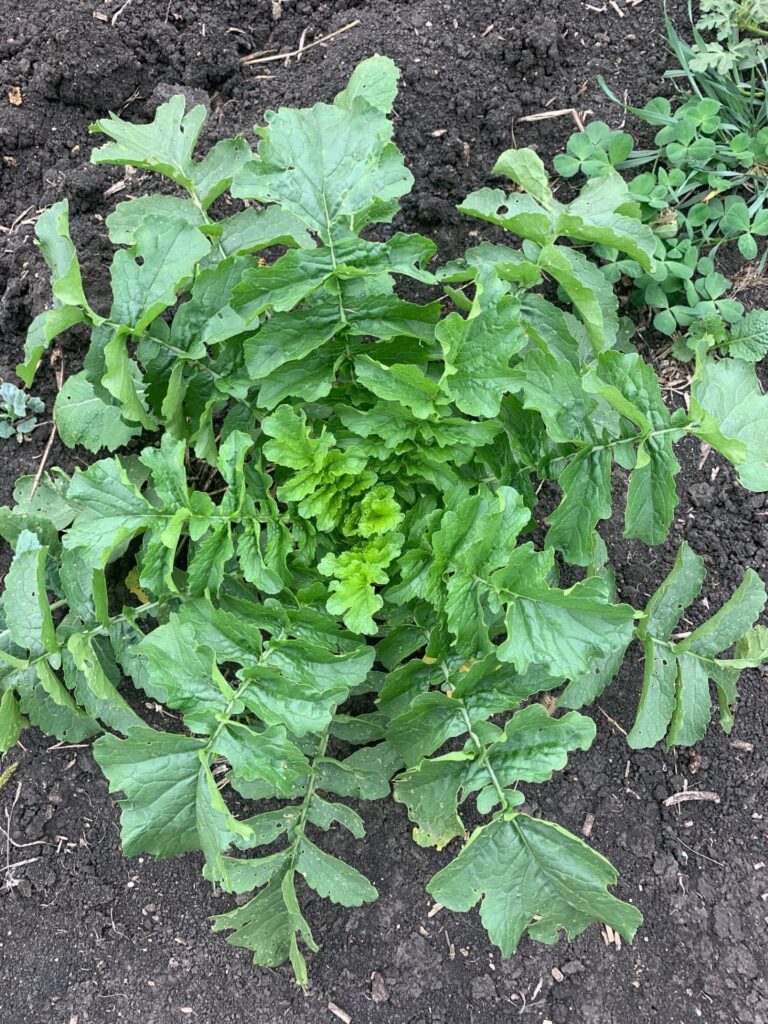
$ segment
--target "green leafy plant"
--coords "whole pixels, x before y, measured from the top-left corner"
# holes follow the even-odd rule
[[[643,205],[643,220],[652,226],[659,240],[655,267],[650,274],[613,252],[597,252],[606,262],[610,281],[626,275],[637,283],[631,300],[637,305],[646,305],[655,312],[654,326],[669,335],[714,312],[733,322],[744,312],[741,304],[725,295],[731,283],[708,267],[721,245],[735,243],[745,260],[758,258],[758,240],[768,232],[765,203],[768,192],[768,102],[764,87],[768,49],[762,40],[768,9],[761,0],[704,0],[698,22],[691,15],[694,44],[685,42],[667,17],[668,38],[679,65],[666,76],[685,83],[686,92],[680,99],[654,98],[642,108],[625,107],[657,130],[654,149],[634,150],[612,164],[622,171],[653,165],[630,184]],[[599,176],[610,162],[608,152],[624,153],[628,133],[611,130],[598,121],[593,142],[587,132],[572,137],[567,153],[555,158],[557,172],[569,177],[580,170],[588,177]],[[600,79],[603,89],[617,104],[621,102]],[[581,162],[575,160],[572,151],[585,153]],[[711,33],[715,38],[709,42],[702,33]],[[760,37],[743,39],[743,32]],[[680,249],[686,252],[681,263]]]
[[[580,172],[587,177],[597,177],[617,167],[629,158],[634,147],[634,140],[628,133],[611,129],[604,121],[589,122],[583,132],[575,133],[568,140],[566,153],[557,155],[554,160],[554,167],[557,173],[564,177],[569,178]]]
[[[686,338],[680,339],[675,343],[674,350],[676,357],[686,361],[694,359],[697,352],[715,350],[736,360],[755,363],[763,359],[768,353],[768,312],[758,309],[745,314],[735,322],[728,324],[719,315],[710,315],[697,320],[690,328]]]
[[[142,431],[150,435],[139,454],[102,458],[86,469],[18,481],[14,506],[0,511],[0,532],[15,548],[2,600],[0,742],[8,750],[28,721],[63,740],[96,737],[94,755],[121,801],[121,835],[126,855],[202,852],[205,878],[228,892],[252,894],[248,902],[215,917],[213,926],[267,967],[290,961],[300,984],[308,979],[304,952],[318,947],[304,913],[305,886],[345,907],[373,901],[377,891],[358,869],[322,849],[322,833],[336,827],[362,840],[364,820],[345,800],[395,799],[407,809],[417,843],[442,848],[465,836],[464,807],[479,824],[427,886],[434,898],[456,912],[477,906],[491,939],[509,956],[525,933],[548,943],[602,920],[630,940],[642,919],[638,910],[609,893],[617,872],[601,855],[558,825],[524,813],[525,784],[544,782],[595,739],[595,724],[580,711],[608,687],[634,640],[645,653],[645,676],[631,745],[697,742],[710,722],[709,679],[716,684],[723,728],[730,730],[739,672],[768,660],[768,638],[756,623],[767,597],[754,572],[710,620],[681,641],[672,631],[703,583],[702,562],[687,546],[645,610],[619,602],[598,525],[613,515],[612,466],[628,473],[624,535],[655,545],[665,540],[675,509],[676,441],[700,437],[735,463],[745,488],[768,489],[768,410],[751,364],[700,349],[690,412],[668,412],[653,368],[636,352],[610,283],[578,246],[608,245],[650,271],[657,243],[625,181],[609,168],[566,205],[555,200],[544,165],[530,149],[503,153],[495,167],[518,191],[485,188],[467,197],[461,210],[522,238],[522,248],[484,242],[434,274],[431,241],[385,229],[413,180],[391,138],[397,70],[386,57],[362,62],[333,104],[267,113],[256,153],[241,138],[220,143],[201,161],[193,156],[204,113],[172,98],[147,126],[110,118],[95,126],[112,138],[93,159],[157,170],[187,194],[143,196],[120,204],[106,222],[115,246],[112,309],[96,313],[85,297],[62,203],[37,222],[41,251],[50,264],[55,306],[32,324],[21,373],[30,379],[46,345],[70,323],[91,325],[85,369],[63,387],[54,415],[65,441],[114,450]],[[446,290],[458,311],[402,300],[394,289],[400,276]],[[562,491],[541,546],[533,544],[538,484],[549,479]],[[179,717],[148,726],[123,679]],[[249,205],[218,220],[212,202],[226,190]],[[560,305],[545,297],[542,284],[557,286]],[[560,583],[566,561],[577,581]]]
[[[762,40],[768,37],[768,4],[763,0],[700,0],[700,16],[694,24],[694,41],[688,63],[692,72],[699,74],[710,72],[720,76],[731,75],[765,65],[768,54],[768,47]],[[715,40],[703,38],[703,32],[710,32]]]
[[[734,243],[745,260],[758,257],[758,240],[768,234],[765,173],[767,128],[751,141],[746,135],[736,136],[725,146],[712,138],[722,124],[717,101],[693,98],[674,109],[668,99],[654,99],[644,108],[630,110],[654,125],[664,125],[656,135],[657,149],[632,152],[617,168],[622,172],[654,162],[654,170],[638,173],[629,183],[630,192],[640,204],[641,218],[656,235],[653,265],[648,269],[610,245],[594,245],[593,252],[612,285],[627,277],[632,283],[631,302],[635,307],[647,307],[654,312],[653,323],[659,332],[669,335],[708,315],[715,313],[734,323],[745,312],[741,303],[729,295],[731,281],[715,269],[715,259],[721,246]],[[587,159],[581,169],[588,177],[600,178],[609,164]],[[565,153],[554,161],[560,172],[576,173]],[[602,145],[610,147],[613,134],[625,149],[624,132],[614,132],[604,137]],[[569,143],[569,147],[582,136],[578,132]]]
[[[0,438],[8,439],[14,436],[19,443],[23,442],[25,438],[37,425],[37,416],[45,411],[45,405],[42,400],[20,389],[10,382],[0,383]]]

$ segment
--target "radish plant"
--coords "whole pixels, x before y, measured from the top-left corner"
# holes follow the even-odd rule
[[[165,857],[201,850],[206,879],[250,900],[214,918],[213,926],[267,967],[290,961],[299,983],[307,981],[306,951],[319,948],[303,909],[305,886],[345,907],[372,902],[378,892],[359,870],[323,849],[323,833],[335,828],[363,840],[362,802],[393,797],[408,811],[417,844],[451,849],[427,890],[452,911],[477,906],[491,940],[510,956],[525,933],[548,943],[602,920],[630,941],[642,917],[609,891],[618,878],[609,861],[560,826],[526,813],[524,784],[546,781],[596,738],[594,721],[581,712],[610,684],[631,645],[644,656],[643,690],[629,745],[694,744],[709,725],[713,681],[723,728],[730,729],[739,673],[768,659],[768,638],[757,622],[767,596],[755,572],[708,622],[679,640],[676,622],[704,584],[703,562],[687,545],[644,610],[618,600],[599,525],[614,514],[613,465],[630,475],[623,516],[626,536],[654,545],[665,541],[675,509],[676,444],[688,435],[704,440],[736,465],[745,488],[768,489],[768,409],[750,362],[714,358],[702,338],[689,411],[668,411],[653,369],[636,351],[609,282],[576,245],[609,245],[650,269],[656,243],[623,179],[610,167],[567,205],[554,199],[544,165],[530,149],[504,153],[494,169],[514,186],[473,192],[460,209],[509,231],[522,245],[482,243],[436,272],[431,240],[387,229],[413,180],[391,136],[397,72],[390,59],[364,61],[332,104],[268,113],[255,151],[240,137],[218,143],[200,160],[193,156],[205,114],[175,96],[144,126],[109,117],[93,127],[111,138],[92,159],[159,173],[177,188],[121,202],[106,221],[114,245],[111,309],[96,311],[85,296],[63,201],[42,214],[36,231],[52,277],[54,307],[33,322],[19,374],[29,383],[48,343],[76,322],[91,328],[83,370],[66,382],[55,405],[57,428],[67,443],[114,452],[142,433],[142,450],[96,460],[88,469],[18,481],[15,506],[0,511],[0,531],[15,549],[2,600],[0,743],[11,748],[28,722],[65,741],[95,738],[94,754],[120,801],[123,851]],[[533,543],[539,482],[550,480],[561,490],[542,545]],[[135,689],[174,713],[148,724]],[[401,278],[411,279],[431,301],[404,300],[396,291]]]

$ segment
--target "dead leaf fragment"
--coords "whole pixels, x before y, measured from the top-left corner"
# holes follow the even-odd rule
[[[662,801],[664,806],[674,806],[686,801],[709,801],[718,804],[721,802],[720,797],[717,793],[710,791],[685,790],[674,794]]]
[[[22,92],[20,86],[13,86],[8,91],[8,99],[12,106],[21,106],[23,102]]]
[[[383,977],[379,972],[375,971],[371,975],[371,995],[372,1001],[376,1004],[381,1004],[389,1001],[389,992]]]

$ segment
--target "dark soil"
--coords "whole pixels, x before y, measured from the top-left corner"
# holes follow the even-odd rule
[[[344,850],[380,888],[380,902],[360,910],[342,910],[307,895],[306,908],[324,948],[311,960],[311,989],[305,998],[286,969],[263,971],[209,932],[206,918],[233,902],[213,895],[195,855],[167,863],[121,857],[116,810],[88,749],[56,747],[33,731],[9,757],[19,769],[1,794],[10,817],[8,863],[35,859],[12,873],[19,883],[1,899],[0,1024],[166,1024],[186,1020],[207,1024],[312,1024],[335,1021],[331,1003],[358,1024],[508,1024],[519,1016],[536,1024],[768,1023],[765,943],[767,730],[765,679],[748,672],[732,738],[713,728],[698,751],[631,753],[624,743],[639,688],[640,665],[631,659],[596,711],[599,740],[552,783],[531,792],[531,807],[578,833],[594,815],[591,840],[622,872],[617,894],[638,904],[647,919],[632,947],[607,946],[596,926],[576,941],[546,948],[524,940],[516,957],[503,963],[474,915],[429,914],[426,880],[448,857],[413,845],[403,808],[390,802],[364,807],[369,838]],[[4,225],[0,269],[0,375],[11,380],[28,321],[47,303],[47,279],[31,239],[32,219],[41,208],[67,195],[92,302],[105,299],[103,217],[134,189],[108,195],[121,171],[90,166],[86,125],[112,108],[141,121],[172,92],[183,91],[212,110],[206,141],[250,127],[270,107],[331,99],[358,60],[377,51],[392,55],[404,72],[396,133],[417,180],[399,224],[434,237],[445,257],[461,251],[476,233],[453,209],[469,190],[483,184],[498,153],[517,139],[549,156],[564,145],[573,121],[515,122],[523,115],[569,107],[618,123],[623,119],[595,84],[598,73],[636,104],[661,91],[666,58],[660,0],[618,1],[624,18],[598,0],[360,0],[286,0],[275,6],[268,0],[6,0],[0,13],[0,224]],[[768,570],[768,503],[737,488],[729,469],[691,443],[683,453],[679,513],[668,545],[654,552],[621,540],[618,523],[608,529],[623,598],[641,605],[668,569],[682,537],[705,557],[710,573],[707,597],[714,608],[735,588],[747,567]],[[241,55],[270,47],[291,49],[359,18],[362,25],[296,60],[240,69]],[[28,444],[0,446],[4,501],[18,473],[34,471],[48,435],[43,425]],[[662,801],[687,786],[719,793],[721,803],[693,802],[669,809]],[[74,336],[67,345],[67,365],[78,365],[83,341]],[[55,447],[51,458],[72,467],[72,454]],[[7,102],[13,87],[21,88],[21,107]],[[52,403],[51,372],[40,387]]]

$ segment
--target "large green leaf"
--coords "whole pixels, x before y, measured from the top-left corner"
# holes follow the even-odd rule
[[[392,274],[403,274],[428,283],[434,283],[434,276],[424,269],[436,250],[434,244],[422,236],[397,233],[388,242],[378,243],[355,238],[340,241],[333,246],[314,249],[295,249],[288,252],[271,265],[256,267],[246,273],[235,293],[233,306],[249,322],[268,310],[283,312],[291,309],[319,289],[330,290],[343,281],[376,278]]]
[[[555,216],[529,195],[521,194],[508,194],[500,189],[484,188],[470,194],[458,207],[459,211],[489,222],[542,245],[551,242],[555,236]]]
[[[336,904],[347,907],[354,907],[376,900],[378,893],[374,886],[356,869],[337,858],[323,851],[304,836],[298,842],[298,854],[296,860],[296,871],[304,877],[308,885],[322,897],[330,899]]]
[[[626,647],[631,639],[634,613],[629,605],[612,603],[604,583],[598,577],[591,577],[565,590],[557,589],[526,576],[526,561],[521,554],[518,560],[496,574],[494,582],[507,607],[506,622],[507,636],[498,650],[499,659],[513,662],[517,671],[523,673],[531,663],[545,666],[552,675],[573,679],[589,671],[594,659]]]
[[[761,309],[755,309],[745,314],[743,318],[731,326],[727,343],[727,354],[733,358],[756,363],[768,354],[768,311]]]
[[[48,549],[41,545],[35,534],[25,530],[19,535],[13,561],[6,575],[2,603],[9,634],[14,643],[33,654],[56,650],[58,646],[46,589],[45,569]]]
[[[54,339],[73,326],[84,321],[85,315],[82,309],[76,306],[65,306],[42,311],[33,321],[28,330],[24,348],[25,361],[17,365],[15,371],[27,387],[31,386],[42,356]]]
[[[108,734],[99,738],[94,745],[94,756],[109,781],[111,792],[122,791],[126,797],[120,801],[122,846],[126,856],[132,856],[144,852],[163,858],[200,848],[196,811],[196,796],[201,753],[206,741],[187,736],[160,732],[144,727],[137,727],[130,729],[125,740]]]
[[[322,646],[305,641],[278,640],[271,642],[258,666],[242,670],[240,675],[246,685],[241,687],[244,702],[266,725],[283,725],[294,735],[301,737],[321,730],[330,724],[333,709],[347,698],[350,689],[365,679],[373,660],[373,648],[361,647],[351,652],[337,655]]]
[[[64,199],[54,204],[42,213],[38,219],[35,228],[37,243],[51,272],[51,286],[54,299],[54,308],[43,312],[36,317],[29,329],[25,343],[24,353],[25,361],[16,367],[16,371],[27,387],[31,386],[42,355],[57,336],[76,324],[88,319],[95,323],[101,320],[91,309],[84,294],[78,257],[69,233],[68,201]]]
[[[666,538],[677,502],[675,480],[680,467],[674,454],[674,440],[679,437],[661,394],[659,382],[652,367],[638,355],[613,352],[602,353],[596,368],[584,377],[584,388],[599,395],[639,429],[640,434],[631,439],[638,442],[635,464],[630,475],[625,516],[625,536],[640,539],[649,544],[661,544]]]
[[[157,108],[153,122],[141,125],[131,124],[112,113],[91,126],[89,131],[104,133],[113,139],[92,153],[92,163],[130,165],[163,174],[188,191],[204,211],[229,186],[238,170],[253,155],[243,137],[220,141],[199,161],[194,161],[193,154],[206,117],[205,108],[199,104],[185,114],[185,96],[175,95]]]
[[[436,758],[422,760],[396,780],[394,796],[407,805],[410,819],[417,825],[413,835],[418,845],[441,847],[465,830],[456,810],[469,794],[484,790],[484,803],[492,808],[501,798],[498,789],[510,787],[521,781],[543,782],[565,766],[570,750],[590,748],[595,735],[595,726],[591,719],[574,712],[559,718],[550,717],[543,705],[535,703],[516,713],[480,755],[476,745],[477,732],[485,731],[478,724],[473,725],[476,731],[461,753],[449,753]],[[428,698],[442,698],[443,706],[431,699],[431,718],[420,713],[420,726],[430,738],[422,747],[428,753],[451,737],[468,731],[467,721],[473,709],[466,707],[466,718],[462,713],[462,700],[430,692],[415,700],[413,709],[422,713],[428,706]],[[412,731],[417,716],[405,714],[392,723],[391,738],[412,761],[418,746]],[[508,804],[523,802],[521,794],[509,789],[504,797]],[[457,705],[453,718],[446,717],[450,703]]]
[[[502,395],[513,387],[514,378],[510,371],[510,358],[525,345],[525,335],[521,324],[519,303],[510,296],[476,316],[464,320],[458,313],[451,314],[438,325],[435,334],[441,345],[445,362],[443,388],[461,411],[471,416],[492,417],[498,416]]]
[[[698,369],[692,385],[690,414],[693,421],[692,432],[711,445],[736,465],[742,485],[750,490],[763,491],[768,489],[768,398],[764,396],[754,369],[750,364],[738,359],[722,359],[717,362],[707,359]]]
[[[70,237],[68,216],[69,212],[68,200],[64,199],[54,204],[42,213],[38,219],[35,228],[37,243],[51,271],[51,285],[53,294],[58,306],[74,306],[90,311],[83,289],[80,269],[76,251]]]
[[[64,660],[64,675],[79,704],[92,716],[107,727],[125,734],[131,727],[142,725],[141,720],[118,690],[120,675],[111,652],[106,644],[101,644],[88,634],[74,633],[67,639],[67,655]]]
[[[472,658],[489,647],[484,600],[490,589],[489,580],[492,573],[506,564],[513,552],[517,536],[530,520],[530,513],[518,492],[508,487],[500,487],[494,496],[483,490],[469,498],[457,489],[454,507],[445,512],[432,538],[433,561],[428,570],[427,596],[446,616],[448,628],[455,637],[458,650]]]
[[[63,539],[64,548],[78,552],[91,566],[105,566],[113,552],[124,542],[142,532],[159,519],[166,523],[169,517],[148,503],[131,481],[117,459],[97,461],[85,471],[76,470],[66,497],[79,512]]]
[[[431,880],[427,888],[433,897],[451,910],[467,911],[481,900],[481,919],[492,940],[507,957],[514,952],[524,932],[544,943],[556,942],[562,930],[572,939],[593,922],[605,922],[630,942],[642,919],[636,908],[620,901],[606,890],[617,882],[617,873],[608,861],[581,841],[555,824],[520,814],[511,814],[508,820],[497,818],[486,826],[476,829],[458,857]]]
[[[4,692],[0,701],[0,754],[5,755],[19,740],[21,733],[28,723],[21,714],[17,700],[13,690],[9,689]]]
[[[141,425],[126,423],[122,418],[119,404],[114,403],[110,396],[100,397],[84,371],[67,378],[56,399],[54,410],[54,417],[58,432],[64,444],[71,448],[79,444],[94,452],[104,448],[113,451],[124,446],[141,431]]]
[[[684,542],[678,551],[674,567],[650,600],[639,628],[644,647],[644,671],[642,692],[634,725],[628,736],[628,744],[635,749],[652,746],[666,736],[668,745],[692,745],[703,737],[711,717],[710,678],[717,684],[721,723],[727,732],[732,725],[731,705],[737,700],[736,682],[742,668],[760,665],[768,658],[768,653],[758,643],[752,651],[748,646],[754,624],[766,604],[766,589],[757,574],[749,570],[739,588],[719,610],[684,639],[677,641],[669,639],[677,622],[700,592],[705,576],[703,561]],[[735,643],[737,648],[734,661],[718,657]]]
[[[611,348],[616,342],[618,331],[617,299],[610,284],[595,264],[579,251],[555,244],[547,244],[540,250],[538,265],[561,286],[584,322],[596,353]]]
[[[111,270],[113,297],[112,318],[114,322],[126,325],[138,333],[145,329],[162,311],[174,304],[182,284],[189,280],[197,263],[206,256],[211,244],[198,229],[184,221],[163,217],[154,217],[150,223],[143,223],[135,233],[135,241],[129,249],[118,250],[114,257]]]
[[[409,336],[430,340],[439,315],[439,305],[435,303],[423,306],[403,301],[392,295],[383,294],[365,298],[350,299],[341,316],[338,299],[316,298],[302,308],[288,312],[277,312],[252,335],[245,340],[244,347],[246,366],[254,381],[262,380],[286,363],[303,360],[343,331],[355,335],[373,335],[381,339]]]
[[[345,236],[351,229],[358,233],[366,224],[391,220],[396,208],[396,201],[409,190],[413,179],[391,139],[394,127],[380,106],[368,102],[367,95],[388,96],[399,74],[389,58],[375,57],[366,62],[364,70],[367,81],[365,89],[342,93],[336,105],[317,104],[306,110],[281,109],[266,114],[267,127],[257,130],[262,137],[258,150],[258,159],[247,163],[235,180],[232,191],[236,197],[277,203],[297,217],[326,244]]]
[[[36,664],[13,673],[7,680],[18,693],[20,711],[28,717],[29,721],[46,734],[66,743],[79,743],[100,732],[101,728],[93,718],[77,706],[71,695],[46,660],[39,660]]]
[[[293,871],[276,874],[254,899],[230,912],[215,916],[212,927],[214,931],[234,930],[226,939],[230,944],[248,949],[253,952],[254,962],[264,966],[277,966],[290,959],[298,982],[306,985],[307,977],[306,965],[298,945],[298,936],[302,938],[309,949],[315,951],[319,948],[313,939],[309,926],[301,913],[296,896]]]
[[[194,629],[174,614],[166,624],[158,627],[146,636],[135,651],[147,659],[147,674],[141,685],[153,698],[183,713],[186,725],[193,731],[206,733],[214,727],[217,713],[222,713],[236,695],[217,669],[213,650],[196,643]]]

